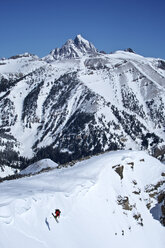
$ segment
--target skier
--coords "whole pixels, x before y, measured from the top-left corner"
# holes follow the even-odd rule
[[[58,222],[58,218],[60,217],[61,211],[58,209],[55,210],[55,216],[52,212],[52,214],[57,222]]]
[[[55,216],[57,220],[57,216],[59,218],[61,213],[62,212],[58,209],[55,210]]]

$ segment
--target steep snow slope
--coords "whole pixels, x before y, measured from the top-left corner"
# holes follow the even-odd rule
[[[160,210],[154,211],[154,206],[160,206],[163,202],[158,205],[156,198],[164,190],[165,177],[164,179],[165,166],[157,160],[147,155],[143,152],[121,151],[117,152],[111,152],[77,163],[72,167],[57,169],[36,176],[0,183],[0,248],[7,248],[19,247],[21,246],[35,248],[52,248],[56,247],[61,248],[76,248],[93,247],[98,248],[121,247],[125,248],[130,247],[138,248],[155,247],[163,248],[165,241],[165,229],[156,218],[161,214]],[[60,208],[62,212],[59,224],[56,223],[51,214],[55,208]]]

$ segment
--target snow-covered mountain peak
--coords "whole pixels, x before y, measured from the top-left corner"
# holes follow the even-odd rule
[[[76,36],[74,40],[70,39],[60,48],[56,48],[50,52],[51,53],[47,56],[43,59],[49,62],[51,61],[65,59],[78,58],[82,57],[84,55],[89,54],[93,54],[97,53],[97,50],[92,43],[85,39],[80,35],[80,34]]]
[[[85,41],[89,42],[87,40],[83,38],[81,34],[78,34],[75,39],[77,38],[77,39],[87,42]]]
[[[74,43],[77,47],[85,52],[89,52],[96,53],[97,51],[93,44],[89,42],[89,41],[85,39],[79,34],[79,36],[78,34],[74,40]]]

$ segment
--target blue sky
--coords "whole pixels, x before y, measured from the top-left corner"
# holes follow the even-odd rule
[[[103,50],[109,53],[118,50],[130,47],[137,53],[144,56],[157,57],[165,59],[165,0],[105,0],[100,1],[96,0],[57,0],[53,0],[0,0],[0,57],[9,57],[16,54],[27,52],[35,54],[41,57],[46,55],[53,49],[61,46],[70,38],[74,39],[77,34],[81,34],[85,38],[92,42],[98,50]]]

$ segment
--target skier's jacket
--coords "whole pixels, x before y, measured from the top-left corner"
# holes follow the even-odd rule
[[[56,217],[59,217],[61,212],[59,209],[56,209],[55,211]]]

